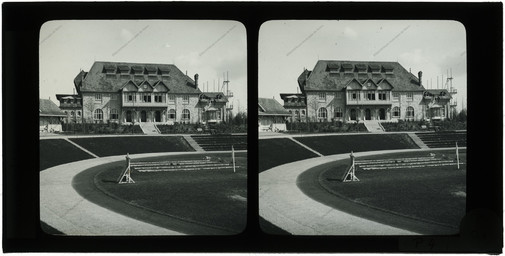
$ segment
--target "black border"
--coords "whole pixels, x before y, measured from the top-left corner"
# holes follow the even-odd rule
[[[196,2],[82,3],[52,2],[48,3],[3,3],[3,10],[3,169],[3,252],[475,252],[500,253],[503,247],[502,124],[503,57],[502,53],[503,31],[503,3],[298,3],[276,2]],[[248,104],[249,136],[248,227],[243,234],[235,236],[143,237],[68,237],[50,236],[43,233],[39,225],[38,116],[36,110],[38,103],[38,53],[39,29],[45,21],[61,19],[215,19],[238,20],[246,26],[248,43]],[[419,19],[456,20],[465,25],[467,36],[468,104],[468,157],[467,216],[461,227],[463,232],[458,236],[424,236],[420,237],[370,236],[349,237],[345,236],[277,236],[265,234],[260,231],[258,222],[257,127],[256,123],[257,75],[258,33],[262,22],[279,19]]]

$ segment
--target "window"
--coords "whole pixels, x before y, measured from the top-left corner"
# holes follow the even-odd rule
[[[170,109],[168,112],[168,119],[171,120],[175,120],[176,118],[176,111],[174,109]]]
[[[395,118],[399,118],[400,116],[400,108],[398,107],[394,107],[393,110],[393,117]]]
[[[75,113],[74,111],[71,111],[71,116],[74,117]]]
[[[326,101],[326,93],[322,92],[320,92],[319,95],[319,100],[322,101]]]
[[[407,100],[413,100],[413,93],[411,92],[407,92],[406,96],[407,94]]]
[[[393,92],[393,100],[398,101],[400,96],[398,92]]]
[[[379,92],[378,95],[379,100],[385,100],[383,101],[387,100],[386,96],[386,92]]]
[[[189,95],[183,95],[183,103],[189,103]]]
[[[175,103],[175,95],[169,95],[168,98],[168,102],[171,103]]]
[[[406,114],[406,118],[414,118],[414,108],[412,106],[408,106],[410,107],[407,107]]]
[[[320,108],[318,111],[318,117],[319,119],[323,119],[326,120],[327,118],[327,112],[326,108]]]
[[[142,100],[144,102],[151,102],[151,95],[149,94],[144,94]]]
[[[98,94],[95,94],[95,101],[101,101],[102,99],[102,95],[100,93],[96,93]]]
[[[368,91],[367,94],[367,100],[375,100],[375,92],[373,91]]]
[[[342,118],[343,116],[342,108],[338,107],[334,109],[336,110],[335,111],[334,115],[336,115],[333,117],[338,118]]]
[[[445,117],[446,113],[445,108],[441,108],[440,110],[441,110],[440,114],[441,112],[441,117]]]
[[[116,109],[111,109],[111,118],[112,120],[116,120],[119,119],[118,110]]]
[[[188,109],[184,109],[182,112],[182,120],[189,120],[190,118],[190,111]]]
[[[81,111],[77,111],[77,117],[81,117]]]
[[[342,97],[342,93],[340,92],[336,92],[335,95],[336,100],[337,99],[341,99]]]
[[[160,102],[164,102],[163,101],[162,95],[155,95],[155,102],[162,103]]]
[[[301,110],[301,114],[304,115],[305,115],[305,110]]]
[[[299,115],[299,111],[297,110],[295,110],[295,115],[298,116]]]
[[[358,100],[360,99],[359,92],[351,92],[350,95],[350,100]]]
[[[103,119],[103,111],[100,109],[96,109],[94,112],[94,120],[98,121],[102,121]]]
[[[135,100],[135,94],[133,93],[129,93],[125,96],[127,96],[127,102],[134,102]]]

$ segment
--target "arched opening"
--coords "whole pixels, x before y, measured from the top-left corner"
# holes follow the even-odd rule
[[[365,120],[371,120],[371,110],[367,108],[366,110],[365,108]]]
[[[379,109],[379,119],[381,120],[385,120],[386,118],[386,113],[384,108],[380,108],[382,109]]]
[[[155,111],[155,122],[161,122],[161,112],[159,111]]]
[[[147,120],[147,116],[146,111],[141,111],[141,122],[146,122]]]
[[[132,122],[132,113],[129,109],[126,113],[126,122]]]
[[[356,121],[357,119],[356,113],[356,109],[351,109],[350,114],[350,119]]]

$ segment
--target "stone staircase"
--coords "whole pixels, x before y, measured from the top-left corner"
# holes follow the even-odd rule
[[[378,120],[364,120],[363,122],[368,131],[372,133],[383,133],[385,132],[383,128],[380,124]]]
[[[144,134],[151,135],[155,135],[160,134],[160,133],[158,129],[155,125],[154,123],[150,122],[142,122],[141,124],[140,122],[140,127],[142,130]]]

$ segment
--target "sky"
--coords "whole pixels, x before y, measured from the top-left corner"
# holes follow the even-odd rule
[[[281,102],[279,93],[296,93],[298,88],[297,79],[304,69],[312,70],[318,60],[386,61],[393,61],[398,62],[405,68],[417,76],[418,71],[423,71],[422,82],[426,89],[437,89],[437,76],[440,89],[445,86],[447,79],[447,72],[452,69],[452,86],[457,89],[458,111],[462,108],[462,100],[466,109],[467,86],[466,69],[466,34],[464,26],[457,21],[379,20],[340,21],[336,20],[279,20],[262,23],[259,34],[259,74],[258,96],[266,98],[274,98]]]
[[[73,80],[81,70],[89,71],[94,61],[101,61],[168,64],[175,64],[182,72],[187,74],[193,79],[195,73],[199,73],[199,86],[202,91],[221,91],[224,73],[228,72],[229,84],[229,90],[233,92],[234,96],[231,100],[234,106],[234,114],[238,111],[247,111],[247,53],[246,28],[238,21],[197,20],[100,20],[92,21],[67,20],[65,21],[50,21],[43,24],[40,31],[39,47],[40,51],[39,61],[40,65],[40,98],[50,99],[58,105],[55,94],[72,94],[74,87]]]

